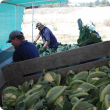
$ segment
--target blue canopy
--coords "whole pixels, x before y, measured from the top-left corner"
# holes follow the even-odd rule
[[[23,20],[24,8],[29,6],[33,6],[34,4],[34,6],[38,5],[49,4],[57,3],[68,2],[67,0],[2,0],[2,2],[0,4],[0,64],[5,61],[12,56],[14,49],[11,45],[13,44],[9,43],[6,43],[7,39],[8,41],[9,35],[13,30],[21,30],[21,25]]]

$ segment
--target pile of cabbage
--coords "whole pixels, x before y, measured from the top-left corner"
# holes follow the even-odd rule
[[[43,71],[37,83],[34,83],[34,80],[30,80],[28,83],[27,81],[17,87],[10,86],[4,89],[2,93],[2,99],[3,107],[2,105],[3,110],[107,110],[110,106],[110,61],[108,62],[108,66],[109,67],[105,66],[94,68],[88,71],[82,71],[78,73],[75,73],[75,72],[71,70],[67,73],[66,77],[62,81],[61,75],[51,71],[52,72],[47,72]]]
[[[48,47],[43,47],[43,43],[39,43],[35,45],[37,46],[39,53],[40,57],[52,54],[57,53],[64,51],[70,50],[73,49],[78,48],[80,47],[76,45],[78,44],[63,44],[60,42],[58,42],[58,46],[56,50],[54,49],[52,49],[47,46]]]

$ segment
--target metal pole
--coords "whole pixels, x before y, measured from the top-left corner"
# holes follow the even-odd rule
[[[34,9],[33,10],[34,3],[32,3],[32,44],[33,42],[33,21]]]
[[[17,30],[17,5],[15,5],[15,30]]]

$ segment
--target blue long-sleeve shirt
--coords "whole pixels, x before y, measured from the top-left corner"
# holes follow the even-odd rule
[[[31,42],[25,41],[21,43],[15,50],[13,54],[13,62],[17,62],[26,60],[39,57],[39,53],[37,47],[33,44]]]

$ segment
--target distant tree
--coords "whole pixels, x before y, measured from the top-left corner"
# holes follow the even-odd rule
[[[98,0],[96,0],[94,3],[95,6],[99,6],[100,5],[100,1]]]
[[[110,6],[110,2],[108,0],[106,3],[106,6]]]
[[[40,7],[51,7],[49,8],[56,7],[68,7],[67,3],[54,3],[56,4],[52,4],[40,5]]]
[[[102,6],[106,6],[107,0],[102,0],[100,4]]]
[[[93,3],[91,2],[89,3],[88,4],[89,7],[93,7]]]
[[[86,3],[80,3],[80,6],[85,7],[86,5]]]

